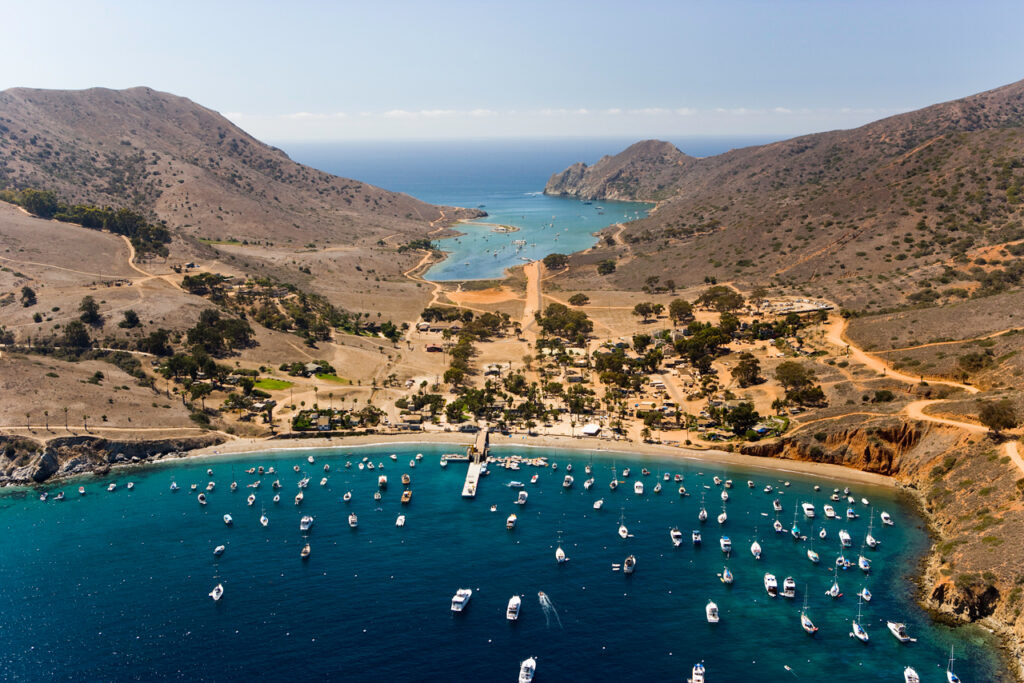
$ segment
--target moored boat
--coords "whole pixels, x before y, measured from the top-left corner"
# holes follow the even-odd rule
[[[306,543],[300,552],[300,556],[302,560],[308,559],[311,553],[311,547],[309,543]]]
[[[314,518],[309,515],[304,515],[300,521],[300,531],[304,532],[308,532],[311,528],[314,522]]]
[[[724,571],[719,575],[719,577],[722,583],[729,585],[733,584],[733,576],[731,572],[727,566],[722,570]]]
[[[720,539],[720,547],[723,553],[727,554],[731,553],[732,546],[730,538],[727,536],[722,536]]]
[[[472,589],[466,588],[460,588],[453,597],[451,603],[451,612],[463,612],[470,600],[473,592]]]
[[[778,593],[778,586],[776,577],[773,574],[767,573],[764,576],[764,586],[767,593],[770,597],[777,597]]]
[[[506,619],[509,621],[517,621],[518,619],[521,607],[521,598],[517,595],[513,595],[508,602],[506,612]]]
[[[353,511],[348,517],[348,522],[349,526],[353,529],[357,528],[358,524],[358,520],[357,516]]]
[[[635,571],[636,565],[636,559],[634,555],[630,555],[623,561],[622,569],[625,574],[631,574]]]
[[[508,516],[506,522],[506,527],[509,531],[515,528],[517,521],[517,516],[513,513]]]
[[[703,663],[697,663],[692,667],[691,676],[688,680],[688,683],[705,683],[705,668]]]
[[[700,545],[702,542],[702,538],[700,530],[693,530],[691,533],[691,537],[693,545]]]
[[[411,489],[407,489],[402,492],[400,500],[401,504],[409,504],[411,500],[412,494]]]
[[[219,556],[223,554],[226,548],[225,545],[220,545],[216,546],[213,552],[214,556]]]
[[[795,598],[796,592],[796,585],[794,579],[788,576],[783,581],[782,597],[791,599]]]
[[[403,514],[399,514],[396,519],[396,527],[404,527],[406,522],[406,516]]]
[[[712,624],[720,622],[720,617],[718,607],[716,603],[709,600],[705,608],[707,621]]]
[[[676,527],[672,527],[670,530],[670,538],[673,544],[673,546],[678,547],[681,545],[683,537],[682,532]]]
[[[894,521],[887,511],[882,511],[880,517],[883,524],[887,526],[894,526]]]
[[[536,658],[531,657],[521,662],[518,683],[530,683],[533,681],[536,670]]]
[[[904,668],[904,683],[920,683],[920,678],[916,670],[909,666]]]
[[[223,517],[224,524],[227,526],[232,526],[233,524],[233,519],[231,515],[226,513]]]
[[[813,519],[815,516],[815,508],[813,504],[806,502],[801,505],[804,516],[809,519]]]
[[[214,588],[208,595],[216,602],[222,598],[224,592],[224,588],[222,584],[218,583]]]
[[[910,637],[907,631],[906,624],[902,622],[887,621],[887,626],[889,631],[899,642],[904,643],[916,642],[918,639]]]

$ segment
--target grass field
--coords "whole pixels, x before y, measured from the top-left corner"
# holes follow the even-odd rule
[[[351,384],[351,380],[346,379],[333,374],[320,373],[316,375],[317,379],[346,385]]]
[[[255,387],[263,390],[276,391],[287,389],[293,386],[293,382],[272,378],[262,378],[255,383]]]

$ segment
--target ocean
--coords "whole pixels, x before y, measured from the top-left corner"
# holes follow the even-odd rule
[[[479,208],[489,213],[487,218],[457,227],[463,235],[438,242],[449,257],[426,272],[426,280],[447,281],[502,278],[506,269],[555,253],[571,253],[589,248],[597,242],[594,233],[609,225],[642,217],[653,205],[643,203],[591,202],[542,195],[548,177],[581,160],[591,165],[605,155],[614,155],[636,141],[617,139],[577,139],[573,140],[521,140],[319,143],[293,143],[281,145],[295,160],[338,175],[357,179],[392,190],[404,192],[433,204]],[[708,156],[739,147],[768,142],[759,138],[694,137],[673,141],[681,150],[695,156]],[[515,226],[517,232],[495,233],[495,225]]]
[[[845,483],[806,475],[635,455],[498,447],[494,454],[546,455],[560,467],[507,471],[492,465],[474,501],[460,498],[466,464],[439,467],[440,455],[458,446],[407,445],[268,453],[166,463],[99,479],[88,477],[50,488],[51,500],[41,503],[36,490],[6,491],[0,502],[0,680],[140,680],[239,681],[261,679],[376,681],[386,680],[512,681],[526,657],[538,658],[537,681],[685,680],[695,662],[705,662],[708,681],[897,681],[908,664],[927,681],[942,681],[950,647],[955,647],[958,672],[965,681],[994,681],[1000,676],[991,641],[978,629],[952,629],[933,623],[914,601],[913,573],[929,542],[921,520],[893,489],[852,485],[859,520],[823,521],[822,506]],[[893,527],[873,526],[881,547],[863,552],[872,560],[871,572],[839,571],[842,598],[828,598],[841,528],[850,531],[854,545],[845,555],[856,562],[873,511],[892,514]],[[816,503],[817,519],[795,518],[808,540],[772,532],[774,498],[785,508],[778,518],[788,530],[800,501]],[[862,609],[871,642],[864,644],[849,636],[859,590],[866,585],[874,596]],[[797,598],[767,597],[763,574],[796,579]],[[716,523],[722,488],[711,481],[715,474],[733,480],[725,525]],[[902,646],[887,632],[886,619],[904,621],[918,642]],[[300,560],[302,514],[314,515],[310,559]],[[664,472],[683,474],[686,498],[668,481],[659,495],[651,490]],[[475,591],[464,613],[450,612],[451,597],[463,586]],[[208,466],[217,485],[204,508],[188,485],[206,486]],[[295,507],[296,465],[311,478],[303,504]],[[512,594],[522,595],[521,617],[514,624],[505,620],[505,605]],[[800,629],[799,614],[806,595],[809,615],[820,630],[813,638]],[[412,502],[400,504],[401,473],[411,474]],[[708,599],[719,604],[721,623],[707,624],[704,612]],[[628,576],[612,568],[631,554],[637,558],[636,572]],[[524,482],[529,502],[517,507],[511,480]],[[390,482],[379,504],[372,499],[382,470]],[[722,534],[730,535],[735,551],[727,558],[718,547]],[[596,484],[584,490],[584,466],[592,460]],[[277,468],[276,476],[245,474],[256,465]],[[360,471],[355,465],[365,457],[385,468]],[[805,557],[812,540],[822,562],[815,566]],[[680,548],[669,541],[672,525],[685,534]],[[570,462],[576,482],[570,490],[561,486]],[[736,577],[729,587],[717,577],[727,565]],[[760,562],[748,550],[755,537],[764,548]],[[553,555],[560,542],[570,560],[561,566]],[[220,582],[225,594],[216,604],[207,594]],[[272,503],[274,478],[281,481],[281,503]],[[700,548],[690,542],[692,529],[704,532]],[[621,518],[632,536],[624,540],[616,533]],[[613,466],[624,483],[612,493]],[[519,515],[515,530],[505,530],[511,512]],[[358,514],[357,530],[346,523],[349,512]],[[51,499],[59,488],[68,495],[62,503]],[[646,487],[642,496],[632,490],[638,478]],[[266,529],[257,522],[264,509],[270,521]],[[394,526],[398,514],[408,515],[404,528]],[[702,501],[710,521],[697,521]],[[219,559],[211,551],[221,543],[227,548]],[[221,519],[226,512],[235,518],[230,528]],[[824,523],[827,540],[813,535]],[[425,458],[410,468],[417,451]]]

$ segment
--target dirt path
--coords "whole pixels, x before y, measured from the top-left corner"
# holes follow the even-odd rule
[[[1024,330],[1022,327],[1014,327],[1002,330],[979,337],[928,343],[905,347],[884,350],[877,353],[882,354],[886,354],[932,347],[948,345],[963,344],[991,339],[1011,333]]]
[[[536,327],[535,314],[542,310],[542,265],[540,261],[534,261],[524,266],[524,273],[526,277],[526,292],[521,327],[525,337],[528,333],[532,338],[536,338]]]

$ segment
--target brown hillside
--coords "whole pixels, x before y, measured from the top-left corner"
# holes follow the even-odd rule
[[[389,234],[419,238],[429,230],[428,223],[441,217],[440,209],[405,195],[328,174],[293,162],[285,153],[258,141],[215,112],[182,97],[140,87],[119,91],[97,88],[79,91],[62,91],[16,88],[0,92],[0,186],[54,189],[65,200],[133,207],[149,212],[193,236],[270,241],[276,243],[372,243]]]
[[[689,157],[667,143],[646,141],[588,167],[578,164],[548,181],[547,193],[596,199],[607,198],[658,201],[658,209],[648,218],[625,227],[614,246],[604,246],[584,260],[619,259],[619,269],[610,279],[612,287],[638,289],[651,275],[687,286],[711,277],[743,284],[771,284],[831,296],[852,308],[871,309],[906,303],[908,294],[931,289],[923,295],[931,302],[993,286],[984,276],[993,270],[990,257],[977,261],[980,250],[1024,239],[1020,224],[1024,175],[1024,87],[1024,80],[998,89],[875,122],[856,129],[810,135],[768,145],[738,149],[710,158]],[[1004,271],[1018,259],[997,249],[997,269]],[[996,287],[1017,284],[1020,275],[995,274]],[[602,280],[585,267],[577,276],[594,287]]]

